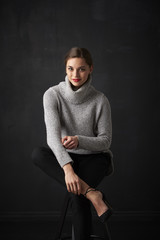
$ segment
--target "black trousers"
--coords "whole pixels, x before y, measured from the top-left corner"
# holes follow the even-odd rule
[[[108,166],[110,155],[105,153],[84,155],[69,153],[74,162],[73,167],[76,174],[90,186],[94,188],[100,183],[106,174]],[[72,205],[72,218],[74,227],[75,235],[75,240],[88,240],[90,235],[92,218],[91,211],[90,201],[82,195],[76,195],[71,193],[72,202],[71,207]],[[64,173],[52,151],[48,148],[44,147],[40,147],[33,150],[32,158],[36,166],[37,166],[42,170],[48,175],[63,185],[66,186],[65,184]]]

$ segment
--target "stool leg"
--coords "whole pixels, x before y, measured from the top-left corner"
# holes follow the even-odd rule
[[[55,236],[55,240],[61,239],[62,230],[63,228],[66,215],[69,203],[69,201],[70,197],[68,193],[66,193],[66,194],[63,206],[62,205],[62,210],[60,218],[59,224],[57,228],[57,230]]]
[[[74,227],[72,223],[72,240],[75,240]]]
[[[108,223],[106,221],[104,224],[106,231],[107,240],[111,240],[111,235],[108,227]]]
[[[111,240],[111,237],[110,232],[108,226],[107,222],[106,224],[105,222],[104,225],[106,232],[105,236],[94,235],[90,235],[90,239],[95,239],[99,240],[102,239],[107,240]],[[72,225],[72,240],[75,240],[74,229],[73,223]]]

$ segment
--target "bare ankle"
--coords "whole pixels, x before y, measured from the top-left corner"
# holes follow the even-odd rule
[[[94,190],[87,193],[86,195],[87,199],[88,199],[94,204],[98,204],[100,196],[96,190],[95,192],[95,188]]]
[[[88,186],[85,191],[84,196],[88,199],[89,199],[93,192],[96,191],[94,188]]]

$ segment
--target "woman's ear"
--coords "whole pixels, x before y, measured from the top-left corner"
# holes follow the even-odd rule
[[[93,64],[90,68],[90,73],[92,73],[93,69]]]

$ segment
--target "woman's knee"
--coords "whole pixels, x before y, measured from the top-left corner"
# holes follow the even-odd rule
[[[42,147],[35,147],[37,148],[33,149],[31,156],[31,157],[33,161],[33,163],[37,165],[43,158],[44,156],[44,148]]]

